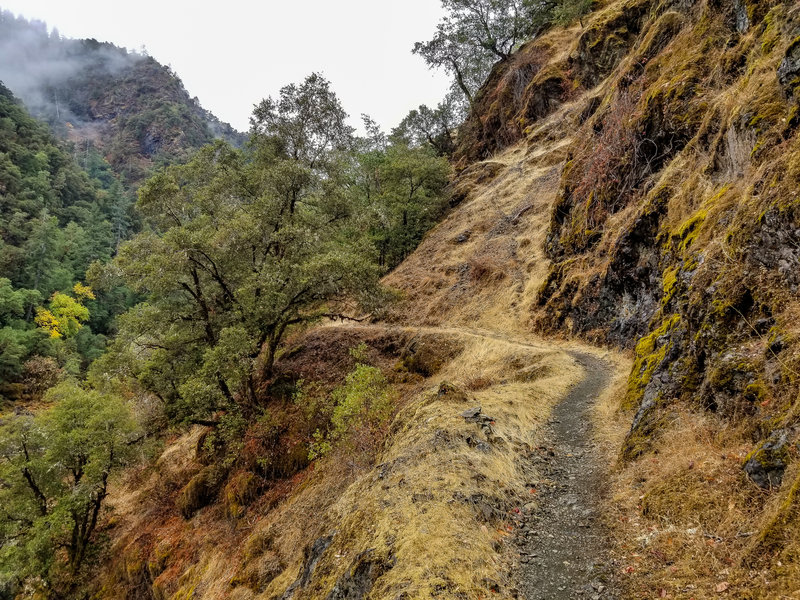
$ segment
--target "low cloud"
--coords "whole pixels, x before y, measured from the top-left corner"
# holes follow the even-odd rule
[[[93,40],[76,40],[61,38],[56,29],[49,32],[46,23],[39,21],[29,21],[3,10],[0,14],[0,80],[18,97],[22,100],[33,115],[54,124],[79,124],[87,120],[86,115],[79,112],[86,109],[85,103],[82,107],[71,101],[82,81],[90,76],[94,77],[118,74],[143,59],[143,55]]]

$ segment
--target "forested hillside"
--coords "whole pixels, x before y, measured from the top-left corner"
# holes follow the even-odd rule
[[[101,354],[114,327],[112,319],[132,302],[132,295],[124,286],[78,298],[72,287],[83,280],[92,262],[107,263],[120,244],[141,227],[141,217],[134,211],[135,190],[156,167],[187,161],[194,151],[220,136],[240,145],[244,137],[200,107],[195,99],[191,99],[175,74],[146,55],[128,51],[108,43],[64,38],[41,22],[29,22],[6,11],[0,13],[0,109],[2,116],[2,242],[0,258],[6,297],[3,314],[2,386],[4,399],[35,399],[62,374],[79,375]],[[50,315],[79,315],[68,332],[37,326],[37,311],[48,310]]]
[[[353,373],[351,385],[378,395],[366,401],[359,392],[344,393],[325,410],[311,408],[320,400],[309,398],[309,405],[287,406],[285,393],[276,393],[276,362],[286,336],[323,319],[346,319],[379,310],[392,294],[380,286],[379,277],[409,254],[444,211],[450,165],[430,147],[410,145],[401,135],[389,138],[367,118],[368,137],[357,137],[329,83],[316,73],[256,105],[249,145],[241,151],[220,140],[201,149],[186,163],[163,168],[140,188],[135,211],[143,226],[132,238],[126,194],[116,195],[120,184],[96,154],[87,174],[58,145],[44,125],[32,119],[6,89],[3,96],[3,230],[4,358],[6,399],[0,447],[3,459],[0,576],[4,593],[51,592],[58,597],[81,595],[96,568],[110,478],[124,466],[145,467],[156,442],[171,430],[198,424],[208,425],[209,468],[193,478],[177,503],[186,519],[214,500],[221,487],[238,477],[250,453],[240,441],[250,437],[268,453],[251,465],[248,487],[288,477],[307,466],[311,456],[325,456],[358,422],[368,435],[377,435],[393,412],[392,395],[381,371],[365,364]],[[105,335],[112,326],[114,337],[107,349]],[[285,382],[299,394],[299,382]]]
[[[191,98],[176,74],[144,53],[132,52],[107,42],[62,38],[55,29],[51,33],[43,22],[30,22],[7,11],[0,12],[0,80],[22,100],[34,116],[47,122],[58,136],[74,141],[76,154],[88,154],[95,148],[105,157],[127,186],[137,186],[154,166],[184,161],[196,150],[218,137],[238,145],[243,142],[243,136],[202,108],[196,98]]]
[[[121,288],[96,297],[88,290],[76,293],[92,261],[109,261],[120,241],[130,235],[136,219],[129,198],[111,171],[111,167],[97,155],[92,155],[83,170],[52,135],[47,126],[33,119],[5,87],[0,86],[0,280],[2,299],[0,343],[2,393],[4,400],[36,397],[64,372],[77,376],[102,352],[110,326],[110,316],[125,305],[126,292]],[[35,322],[47,306],[58,322],[50,322],[50,329],[38,327]]]

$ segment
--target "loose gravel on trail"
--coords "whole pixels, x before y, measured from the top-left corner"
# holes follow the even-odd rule
[[[575,352],[571,355],[585,368],[586,376],[555,409],[536,448],[529,457],[540,479],[535,489],[535,501],[528,504],[523,512],[525,522],[516,539],[520,555],[520,567],[517,575],[520,596],[528,600],[564,600],[569,599],[616,600],[613,577],[614,568],[608,552],[609,544],[600,511],[600,500],[604,492],[607,467],[597,449],[592,435],[590,411],[593,403],[609,383],[611,368],[606,362],[587,354]]]

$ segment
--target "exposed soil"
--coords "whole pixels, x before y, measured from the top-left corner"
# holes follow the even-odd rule
[[[521,558],[518,574],[519,588],[525,600],[555,600],[581,598],[597,600],[617,598],[613,578],[613,564],[607,550],[610,546],[601,516],[600,502],[604,492],[606,469],[593,439],[590,412],[593,403],[609,382],[611,367],[603,361],[585,353],[571,352],[572,356],[585,368],[586,375],[554,410],[552,418],[544,429],[536,448],[529,458],[541,478],[536,488],[536,502],[527,505],[524,511],[525,524],[517,538]]]

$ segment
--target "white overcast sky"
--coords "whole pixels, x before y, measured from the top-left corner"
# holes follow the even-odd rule
[[[330,80],[355,126],[360,124],[360,113],[368,113],[387,130],[396,125],[409,110],[421,104],[435,104],[444,97],[449,82],[444,74],[430,72],[420,57],[411,54],[412,43],[430,38],[442,13],[439,0],[235,0],[210,3],[181,0],[139,0],[135,2],[118,2],[111,0],[0,0],[0,7],[20,15],[45,21],[50,28],[56,27],[63,36],[108,41],[134,50],[145,46],[151,56],[175,70],[192,96],[197,96],[204,107],[244,132],[254,104],[268,95],[276,96],[281,86],[301,80],[315,70]]]

